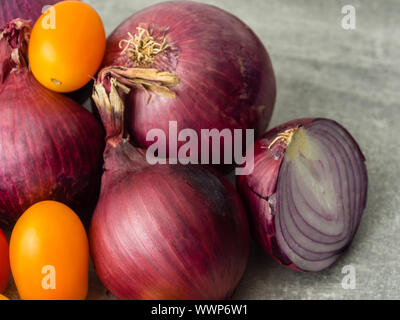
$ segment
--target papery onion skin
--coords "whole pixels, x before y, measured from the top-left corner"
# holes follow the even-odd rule
[[[30,20],[32,26],[42,13],[42,8],[47,5],[53,5],[61,0],[1,0],[0,21],[0,27],[4,26],[7,23],[14,19],[21,18],[21,19]]]
[[[23,54],[26,49],[26,36],[29,32],[26,21],[14,20],[4,29],[5,35],[0,42],[0,132],[0,224],[12,226],[23,212],[34,203],[43,200],[55,200],[70,206],[82,216],[92,211],[98,194],[102,169],[102,153],[104,149],[104,131],[93,115],[69,98],[46,89],[38,83],[25,65]],[[18,64],[11,57],[11,53],[20,60]]]
[[[351,243],[356,232],[366,205],[368,182],[367,169],[365,165],[365,159],[357,143],[347,130],[333,120],[316,118],[314,119],[300,119],[288,122],[270,130],[257,140],[254,146],[254,171],[250,176],[237,176],[237,183],[238,189],[248,209],[248,214],[252,233],[264,250],[276,261],[286,267],[299,271],[321,271],[334,263]],[[350,230],[344,234],[343,244],[334,251],[318,252],[314,261],[307,263],[302,262],[300,267],[289,258],[288,247],[282,239],[282,229],[277,224],[282,211],[281,206],[283,202],[287,202],[286,195],[281,195],[282,188],[278,185],[289,185],[294,183],[285,181],[281,170],[286,156],[287,144],[281,139],[275,140],[279,134],[292,129],[296,131],[300,128],[307,130],[317,124],[321,126],[331,126],[336,129],[344,136],[349,147],[347,157],[353,157],[356,168],[347,168],[349,172],[354,172],[354,180],[358,181],[357,188],[348,190],[349,196],[354,205],[349,211],[352,223],[348,222]],[[313,229],[316,235],[321,236],[320,231]],[[313,234],[305,234],[305,237],[316,236]],[[328,228],[331,221],[327,219],[326,224]],[[291,215],[295,217],[296,213],[292,210]],[[301,247],[302,252],[308,248]],[[286,230],[286,236],[291,233]],[[303,217],[296,217],[302,221]],[[336,239],[332,235],[333,243]],[[341,143],[339,138],[336,143]],[[296,237],[290,241],[296,241]],[[291,206],[294,203],[292,199]]]
[[[194,129],[200,135],[200,129],[255,129],[256,136],[264,132],[271,118],[276,98],[276,86],[274,73],[269,55],[261,42],[251,29],[233,15],[216,7],[190,1],[177,1],[157,4],[134,14],[119,26],[109,37],[103,66],[137,67],[125,54],[121,54],[120,41],[128,38],[127,33],[135,34],[137,26],[146,28],[155,36],[165,34],[166,41],[172,47],[164,52],[157,55],[153,63],[145,66],[147,68],[155,68],[159,71],[168,71],[178,76],[179,84],[171,88],[176,94],[175,100],[153,94],[148,103],[148,93],[142,90],[133,90],[126,102],[131,109],[130,120],[132,137],[139,146],[147,147],[154,142],[145,140],[149,130],[156,128],[168,133],[169,121],[177,121],[178,131],[188,128]],[[178,147],[185,143],[178,141]],[[169,144],[167,137],[167,154]]]

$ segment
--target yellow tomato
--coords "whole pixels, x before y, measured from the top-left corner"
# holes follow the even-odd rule
[[[10,300],[8,298],[3,295],[0,294],[0,300]]]
[[[33,28],[30,39],[28,52],[30,67],[35,78],[43,85],[51,90],[59,92],[71,92],[77,90],[87,84],[96,73],[100,66],[104,55],[106,44],[105,30],[101,19],[95,10],[87,4],[79,1],[63,1],[52,6],[38,19]]]
[[[10,243],[10,258],[11,270],[21,299],[36,300],[80,300],[86,298],[88,286],[89,250],[86,232],[78,216],[69,208],[65,205],[54,201],[43,201],[32,206],[19,218],[12,232]]]

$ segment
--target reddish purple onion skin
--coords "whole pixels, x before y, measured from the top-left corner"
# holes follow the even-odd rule
[[[12,21],[3,31],[4,35],[0,43],[0,207],[0,224],[12,226],[23,212],[34,203],[43,200],[55,200],[65,203],[82,215],[93,209],[99,190],[102,167],[102,153],[104,149],[104,131],[93,115],[69,98],[46,89],[38,83],[25,65],[23,54],[27,46],[23,39],[29,30],[26,26],[19,29]],[[13,49],[19,51],[19,64],[10,58]],[[27,21],[15,20],[22,26]]]
[[[90,231],[91,252],[97,273],[103,284],[119,299],[157,300],[162,299],[223,299],[231,297],[244,272],[248,257],[249,243],[248,224],[244,208],[238,195],[231,184],[223,177],[213,173],[208,168],[201,166],[163,165],[149,166],[141,153],[125,140],[116,147],[105,153],[105,172],[102,179],[102,189],[99,201],[92,220]]]
[[[47,5],[53,5],[61,0],[1,0],[0,21],[0,27],[4,26],[7,23],[14,19],[20,18],[26,20],[30,20],[32,26],[42,13],[42,8]]]
[[[270,130],[256,141],[254,147],[254,171],[250,176],[237,176],[237,187],[247,207],[251,230],[253,235],[264,250],[276,261],[283,266],[299,271],[319,271],[328,267],[336,261],[344,250],[349,246],[356,232],[366,204],[368,180],[364,157],[357,143],[347,130],[332,120],[316,118],[314,119],[300,119],[288,122]],[[277,228],[277,220],[282,211],[280,207],[282,202],[286,200],[279,192],[283,190],[278,186],[283,178],[282,171],[282,165],[285,160],[287,144],[283,141],[279,140],[271,146],[278,134],[290,129],[296,130],[301,127],[308,129],[318,123],[321,127],[321,121],[327,122],[330,126],[335,127],[348,139],[349,146],[358,162],[357,167],[358,174],[355,174],[355,179],[360,181],[357,190],[349,191],[350,197],[357,198],[358,206],[352,207],[354,209],[351,213],[353,220],[348,236],[343,246],[332,253],[332,257],[326,258],[327,261],[317,264],[300,267],[290,259],[287,253],[287,246],[282,245],[282,237],[278,237],[277,233],[281,232],[281,228]]]
[[[146,140],[146,135],[149,130],[156,128],[168,133],[169,121],[177,121],[178,130],[189,128],[196,130],[200,136],[200,129],[255,129],[256,137],[264,132],[272,116],[276,95],[276,85],[274,73],[268,53],[262,43],[249,27],[233,15],[216,7],[190,1],[177,1],[157,4],[134,14],[119,26],[109,37],[103,66],[116,66],[135,67],[135,65],[125,54],[121,55],[120,41],[128,38],[127,33],[135,34],[138,26],[150,29],[155,37],[165,34],[167,42],[171,45],[171,49],[159,54],[151,65],[145,66],[177,74],[180,84],[171,88],[178,95],[174,100],[154,95],[148,104],[148,94],[142,90],[133,90],[126,103],[131,109],[130,115],[131,133],[136,143],[141,147],[147,147],[154,142]],[[167,137],[167,152],[169,145]],[[179,146],[185,142],[179,142]]]

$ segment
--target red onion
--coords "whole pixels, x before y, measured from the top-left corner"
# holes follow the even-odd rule
[[[65,203],[81,213],[95,201],[100,183],[102,161],[101,156],[104,146],[102,127],[90,113],[67,97],[47,90],[37,82],[29,71],[24,60],[30,29],[27,21],[16,19],[0,30],[0,193],[0,224],[12,225],[23,212],[34,203],[43,200],[55,200]]]
[[[223,299],[231,296],[244,272],[248,256],[249,242],[248,225],[244,208],[238,195],[231,184],[223,177],[200,165],[149,165],[143,151],[134,147],[124,137],[123,120],[124,106],[121,100],[115,99],[118,84],[112,78],[106,90],[101,83],[95,84],[94,100],[97,104],[107,132],[107,146],[104,154],[105,170],[103,175],[100,198],[91,222],[90,233],[91,253],[98,276],[106,287],[119,299]]]
[[[9,281],[10,275],[9,249],[9,245],[8,240],[6,236],[0,228],[0,295],[5,292],[6,289]]]
[[[12,20],[17,18],[21,18],[26,20],[30,20],[32,26],[42,13],[42,8],[47,5],[53,5],[61,0],[1,0],[0,23],[0,27],[4,26],[7,23]]]
[[[319,119],[302,119],[289,122],[269,131],[255,143],[254,171],[251,175],[238,177],[238,187],[249,209],[252,228],[260,243],[271,256],[279,263],[293,269],[305,271],[319,271],[332,265],[350,244],[357,230],[367,200],[367,171],[364,157],[355,140],[341,125],[332,120],[317,118]]]
[[[276,94],[276,86],[274,73],[268,53],[256,35],[241,21],[233,15],[213,6],[189,1],[177,1],[157,4],[134,14],[119,26],[109,37],[103,67],[144,68],[153,68],[159,71],[167,71],[179,78],[177,83],[163,83],[162,78],[152,77],[152,73],[142,73],[140,78],[130,78],[126,75],[113,74],[119,81],[131,87],[140,88],[132,91],[126,102],[131,110],[129,120],[133,137],[140,147],[147,147],[154,142],[145,140],[148,131],[155,128],[163,130],[168,135],[169,121],[177,121],[179,131],[188,128],[196,130],[200,137],[200,129],[255,129],[256,136],[264,132],[272,115]],[[150,91],[157,93],[149,100]],[[182,146],[186,142],[179,142],[178,147]],[[221,149],[221,160],[224,157]],[[167,138],[167,151],[169,146]]]

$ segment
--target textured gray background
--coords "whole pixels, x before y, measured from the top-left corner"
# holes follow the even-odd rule
[[[235,294],[234,299],[400,299],[400,217],[399,212],[400,202],[399,165],[400,145],[398,137],[400,118],[400,30],[399,25],[400,1],[388,0],[339,1],[333,0],[216,0],[206,2],[232,12],[249,25],[263,41],[271,56],[277,78],[278,94],[276,108],[270,127],[299,117],[327,117],[342,123],[357,139],[367,159],[370,180],[368,204],[358,233],[350,249],[335,265],[323,272],[303,274],[283,268],[274,262],[253,244],[247,271]],[[108,34],[123,20],[134,12],[159,1],[143,0],[88,0],[102,16]],[[357,21],[356,30],[346,31],[341,28],[341,7],[346,4],[354,5],[357,11]],[[342,288],[342,267],[351,264],[356,268],[356,290],[346,290]],[[105,290],[92,275],[96,286],[92,287],[89,298],[107,298]]]
[[[271,127],[294,118],[320,116],[334,119],[346,126],[358,141],[367,159],[370,180],[368,206],[355,241],[346,255],[327,271],[313,274],[303,274],[280,267],[255,247],[252,251],[247,271],[235,295],[236,299],[331,299],[361,299],[400,298],[400,217],[399,213],[400,201],[400,146],[398,137],[400,118],[400,30],[398,22],[400,9],[400,1],[393,1],[277,0],[221,0],[207,2],[234,13],[251,27],[261,39],[270,53],[277,77],[278,97]],[[144,7],[160,1],[118,0],[114,1],[92,0],[91,2],[103,17],[108,32],[112,31],[124,18]],[[357,11],[356,30],[346,31],[341,28],[341,7],[346,4],[353,4]],[[344,290],[341,285],[343,265],[355,265],[357,286],[355,290]]]

